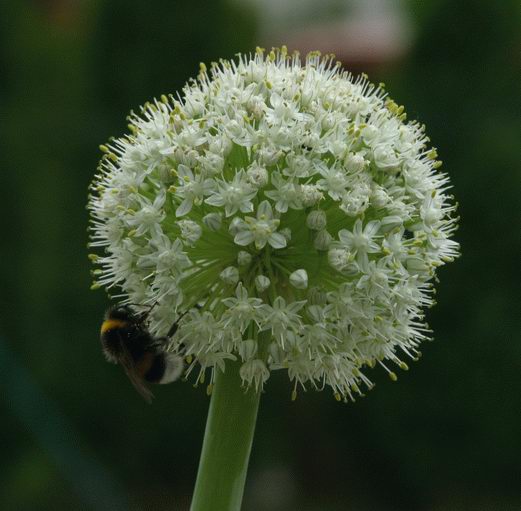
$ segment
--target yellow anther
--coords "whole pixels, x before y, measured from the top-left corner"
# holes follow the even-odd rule
[[[395,101],[389,98],[388,100],[387,98],[386,105],[387,109],[392,113],[396,113],[398,106]]]
[[[340,402],[342,399],[341,395],[339,394],[341,393],[336,392],[334,395],[335,399]]]
[[[207,387],[206,392],[209,397],[212,393],[213,389],[213,385],[211,382]]]
[[[397,381],[398,377],[397,376],[394,372],[389,372],[389,378],[393,381]]]

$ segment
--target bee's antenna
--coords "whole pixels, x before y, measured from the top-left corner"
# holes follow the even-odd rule
[[[145,322],[152,311],[159,302],[157,300],[153,303],[148,305],[138,304],[127,304],[134,307],[149,308],[143,312],[139,313],[136,315],[138,322]]]

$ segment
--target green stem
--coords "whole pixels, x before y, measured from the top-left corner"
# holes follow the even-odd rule
[[[240,511],[241,505],[260,398],[260,393],[251,388],[246,391],[242,387],[239,372],[240,362],[227,361],[225,373],[216,369],[216,376],[211,399],[199,468],[190,511]]]

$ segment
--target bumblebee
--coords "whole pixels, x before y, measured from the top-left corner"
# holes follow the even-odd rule
[[[136,313],[128,305],[118,305],[107,310],[101,327],[100,338],[103,351],[108,361],[121,364],[132,384],[149,404],[154,396],[146,384],[151,383],[167,384],[178,379],[183,372],[183,360],[179,355],[166,352],[166,347],[170,338],[174,335],[177,330],[179,321],[184,315],[180,316],[172,326],[166,337],[155,337],[149,332],[146,321],[151,309],[143,313]]]

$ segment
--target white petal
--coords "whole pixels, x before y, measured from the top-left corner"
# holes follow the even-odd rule
[[[205,199],[205,203],[215,206],[222,206],[224,205],[224,201],[223,197],[219,194],[214,194]]]
[[[257,217],[258,219],[262,215],[263,215],[268,219],[272,219],[273,215],[273,211],[270,202],[266,200],[265,200],[263,201],[262,201],[258,208]]]
[[[190,212],[192,208],[192,200],[190,199],[185,199],[176,210],[176,216],[179,217],[183,216]]]
[[[354,234],[349,231],[345,229],[344,229],[338,232],[338,234],[339,240],[344,244],[349,247],[352,245],[353,235]]]
[[[287,243],[287,241],[285,237],[281,234],[277,232],[271,234],[268,240],[269,244],[274,248],[276,249],[280,249],[286,247]]]
[[[236,234],[234,238],[234,242],[237,244],[241,246],[245,246],[253,242],[254,241],[254,237],[251,231],[247,230],[249,231],[244,230]]]
[[[194,180],[194,176],[191,169],[185,165],[184,164],[180,164],[177,169],[178,176],[181,178],[187,177],[191,180]]]
[[[364,235],[365,235],[369,237],[373,237],[378,232],[380,225],[380,221],[375,220],[370,222],[366,225],[366,226],[364,230]]]

